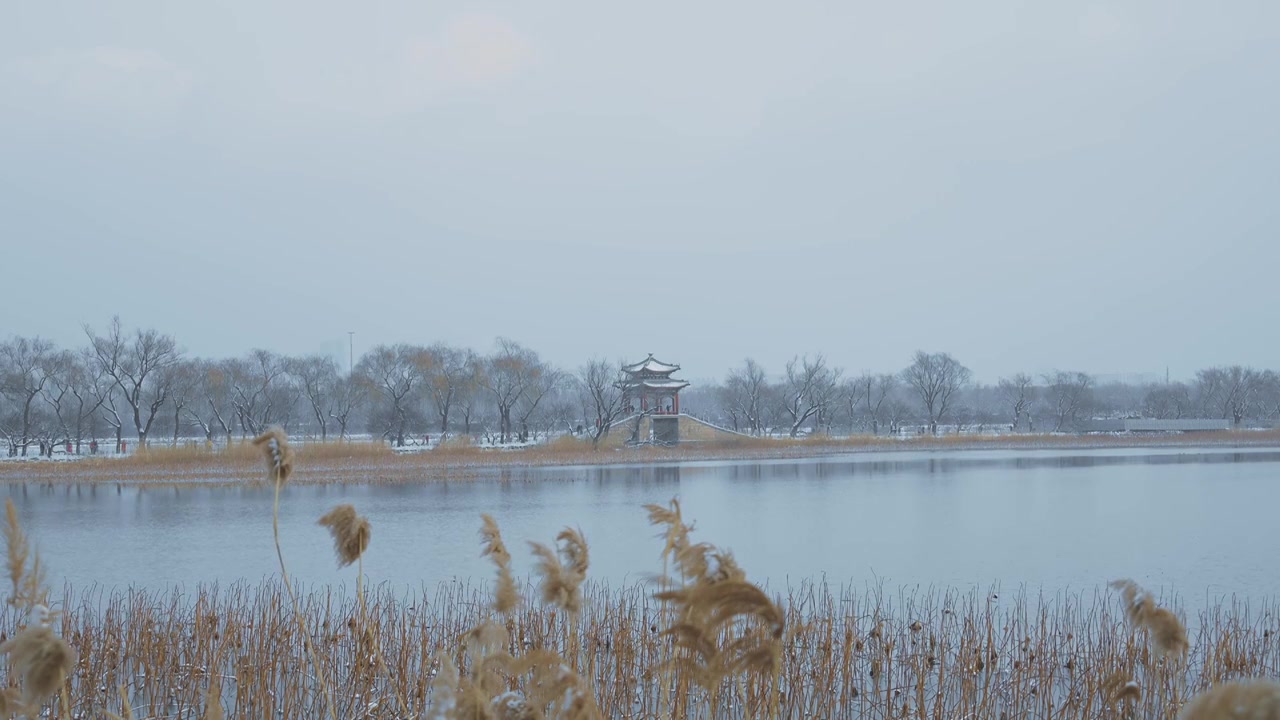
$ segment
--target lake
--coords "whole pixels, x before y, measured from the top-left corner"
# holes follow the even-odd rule
[[[337,570],[329,537],[315,520],[337,503],[352,503],[374,526],[364,568],[372,580],[410,589],[456,579],[488,580],[492,568],[479,558],[480,513],[490,513],[498,519],[520,575],[532,568],[525,540],[551,541],[564,525],[578,526],[591,544],[593,578],[632,583],[661,570],[660,543],[641,506],[680,497],[687,521],[696,523],[694,538],[730,549],[752,578],[776,587],[822,577],[833,584],[1019,589],[1048,592],[1091,590],[1116,577],[1131,577],[1154,591],[1178,593],[1187,608],[1233,594],[1254,599],[1280,597],[1280,533],[1273,527],[1280,502],[1280,449],[1183,448],[866,453],[806,459],[692,462],[654,465],[500,469],[479,480],[411,485],[289,486],[282,493],[281,523],[284,551],[291,574],[303,583],[353,583],[355,569]],[[40,550],[52,585],[164,588],[209,582],[256,581],[277,572],[271,529],[272,494],[268,486],[215,485],[179,489],[93,485],[14,484],[8,487],[26,529]]]

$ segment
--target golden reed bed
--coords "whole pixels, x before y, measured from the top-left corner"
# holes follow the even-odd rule
[[[9,609],[0,621],[8,684],[0,693],[0,714],[72,718],[503,718],[601,718],[816,717],[950,719],[967,718],[1155,718],[1280,720],[1280,685],[1267,681],[1280,667],[1275,607],[1234,604],[1209,607],[1187,629],[1179,615],[1128,580],[1088,595],[1007,598],[942,590],[901,593],[805,586],[776,598],[749,581],[730,555],[695,539],[676,502],[645,508],[658,533],[654,582],[618,589],[589,583],[590,549],[581,534],[568,527],[549,545],[529,543],[539,562],[535,581],[520,583],[510,575],[511,551],[491,517],[477,518],[477,549],[494,563],[497,579],[488,587],[448,584],[427,595],[399,595],[362,577],[362,555],[376,551],[376,530],[350,506],[339,506],[318,520],[332,532],[339,566],[351,566],[355,588],[291,588],[277,541],[282,580],[260,586],[202,587],[191,592],[67,591],[51,606],[42,564],[9,505],[5,532],[12,589]],[[277,489],[293,476],[296,458],[282,432],[274,431],[258,439]]]
[[[576,622],[564,611],[528,600],[505,616],[493,610],[493,587],[446,584],[431,592],[412,596],[373,586],[360,602],[351,590],[320,588],[299,596],[304,628],[316,646],[322,671],[317,677],[299,634],[289,599],[278,584],[213,586],[182,592],[67,592],[55,629],[79,655],[68,682],[68,704],[79,717],[122,715],[126,700],[135,717],[202,718],[215,675],[226,717],[260,718],[272,708],[295,718],[327,716],[322,684],[332,689],[337,717],[434,717],[434,686],[446,657],[463,678],[477,669],[467,650],[473,630],[496,617],[507,639],[500,649],[513,657],[537,648],[560,655],[582,677],[603,717],[708,717],[712,695],[682,669],[665,667],[675,653],[660,603],[650,587],[613,588],[588,583],[581,588],[582,607]],[[1211,607],[1191,636],[1185,665],[1161,659],[1140,631],[1130,631],[1119,597],[1109,593],[1041,599],[1012,597],[990,602],[984,593],[926,591],[904,594],[817,586],[798,589],[780,601],[785,617],[778,684],[780,717],[929,718],[1175,718],[1181,706],[1202,689],[1228,680],[1275,675],[1280,664],[1274,608]],[[718,688],[720,717],[766,716],[743,708],[770,694],[772,678],[753,670],[727,679]],[[499,676],[501,690],[528,690],[532,678]],[[525,598],[538,596],[536,584],[519,584]],[[15,631],[11,612],[0,632],[11,638]],[[49,708],[61,717],[56,697]]]

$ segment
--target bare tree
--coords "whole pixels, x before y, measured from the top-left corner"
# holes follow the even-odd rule
[[[897,376],[890,374],[878,374],[864,373],[857,377],[850,379],[844,386],[844,399],[852,416],[851,431],[855,432],[858,427],[869,430],[874,434],[878,435],[882,424],[886,421],[886,404],[898,386]]]
[[[0,390],[15,406],[15,445],[11,439],[11,445],[20,449],[20,453],[25,456],[36,435],[35,431],[41,407],[36,403],[50,380],[56,353],[51,342],[38,338],[15,337],[0,346]]]
[[[1257,399],[1257,413],[1263,417],[1274,422],[1280,415],[1280,374],[1270,370],[1260,372],[1260,387]]]
[[[564,381],[563,373],[537,359],[529,374],[529,381],[517,401],[516,408],[520,426],[519,442],[528,442],[531,436],[530,431],[533,417],[541,408],[546,409],[546,401],[557,393]]]
[[[380,345],[369,351],[355,368],[355,375],[361,378],[381,400],[382,404],[371,420],[380,430],[381,435],[400,447],[404,446],[406,434],[413,419],[413,408],[414,394],[421,380],[420,363],[421,348],[403,344],[392,346]]]
[[[473,431],[473,423],[477,421],[483,410],[483,387],[482,383],[485,361],[468,350],[467,355],[467,371],[455,391],[453,401],[456,412],[461,414],[463,422],[463,433],[469,437]]]
[[[343,440],[347,437],[349,424],[354,414],[364,403],[367,397],[358,378],[351,376],[339,377],[331,390],[328,416],[338,423],[339,439]]]
[[[1234,426],[1240,426],[1243,421],[1254,409],[1263,385],[1263,374],[1254,369],[1238,366],[1208,368],[1198,371],[1196,380],[1198,396],[1206,414],[1232,420]]]
[[[125,419],[121,414],[123,407],[120,398],[122,394],[117,383],[114,378],[105,372],[97,356],[93,353],[91,360],[97,372],[91,376],[91,382],[89,389],[91,396],[97,404],[99,409],[99,415],[108,426],[112,428],[115,439],[115,452],[122,452],[124,447],[123,430]]]
[[[67,394],[71,395],[67,416],[71,431],[70,436],[75,442],[75,452],[80,455],[86,432],[91,432],[94,426],[93,420],[102,403],[94,389],[103,381],[103,374],[100,366],[95,360],[91,351],[85,349],[71,355],[59,373],[55,374],[54,381],[63,384]]]
[[[299,393],[288,374],[289,360],[269,351],[259,349],[251,351],[247,358],[229,364],[232,389],[231,400],[237,420],[243,433],[248,436],[259,435],[270,425],[277,424],[288,429]]]
[[[718,405],[720,422],[736,432],[742,432],[747,429],[744,415],[741,407],[734,396],[734,390],[729,383],[714,385],[714,391]]]
[[[180,355],[173,337],[153,329],[137,330],[131,338],[123,333],[119,318],[115,317],[106,335],[96,336],[88,326],[84,328],[102,371],[115,381],[133,414],[133,421],[140,446],[145,447],[150,429],[160,408],[164,405],[170,391],[168,369],[179,359]]]
[[[17,453],[20,434],[20,423],[19,416],[15,411],[15,407],[4,393],[0,391],[0,434],[6,442],[8,456],[13,458]],[[0,367],[0,378],[4,370]]]
[[[1144,397],[1143,402],[1143,416],[1158,419],[1179,419],[1185,417],[1191,410],[1192,404],[1190,391],[1186,384],[1179,382],[1170,384],[1152,385]]]
[[[1078,425],[1080,413],[1090,406],[1092,400],[1091,393],[1093,379],[1088,373],[1058,371],[1044,376],[1046,386],[1045,390],[1050,409],[1055,421],[1054,431],[1059,432],[1069,425],[1074,427]]]
[[[916,351],[912,365],[902,371],[903,381],[915,390],[920,399],[927,416],[928,424],[931,433],[936,435],[939,422],[944,419],[951,408],[952,400],[956,393],[970,381],[972,375],[970,371],[947,353],[927,353],[923,351]]]
[[[170,388],[169,403],[173,412],[173,431],[172,442],[174,447],[178,446],[183,425],[183,413],[200,400],[201,367],[199,361],[193,360],[181,359],[166,371],[169,376],[167,382]]]
[[[910,417],[911,409],[901,396],[901,393],[894,392],[890,394],[883,406],[884,415],[887,422],[890,434],[895,435],[899,433],[905,420]]]
[[[65,443],[69,445],[75,435],[77,400],[72,388],[75,381],[76,357],[72,352],[54,350],[47,357],[44,370],[48,378],[40,392],[44,402],[40,412],[35,413],[34,434],[38,440],[41,453],[47,457],[52,457],[54,447]]]
[[[1000,379],[998,383],[998,392],[1003,403],[1012,411],[1012,429],[1017,432],[1024,424],[1024,420],[1029,420],[1029,411],[1035,400],[1036,389],[1032,377],[1025,373],[1018,373],[1011,377]]]
[[[783,409],[790,421],[790,437],[796,437],[802,426],[811,419],[826,412],[839,395],[841,370],[829,368],[823,355],[819,354],[810,359],[807,355],[802,358],[793,358],[786,366],[783,388]]]
[[[579,369],[576,379],[576,383],[587,424],[587,432],[591,438],[593,451],[597,449],[602,438],[608,434],[612,425],[622,418],[624,412],[622,384],[626,376],[621,370],[622,362],[611,363],[602,359],[593,359]]]
[[[195,376],[195,400],[186,408],[188,418],[198,426],[208,441],[212,441],[215,431],[225,437],[229,445],[236,426],[234,414],[236,409],[233,402],[234,390],[232,376],[235,370],[236,360],[199,360],[192,371]]]
[[[861,407],[866,403],[866,397],[870,391],[869,383],[864,382],[865,375],[855,378],[849,378],[842,385],[840,395],[848,411],[849,419],[849,431],[851,435],[855,434],[860,424]]]
[[[468,390],[467,385],[474,382],[477,369],[476,359],[471,351],[455,348],[442,344],[435,344],[426,350],[430,363],[424,370],[424,382],[430,396],[435,413],[439,420],[439,430],[442,437],[448,435],[450,415],[460,395]]]
[[[872,375],[863,376],[868,390],[864,395],[867,414],[874,435],[878,435],[882,423],[886,418],[886,402],[893,398],[899,386],[897,375],[891,374]]]
[[[766,408],[766,398],[768,387],[768,381],[764,369],[753,359],[747,357],[741,367],[730,371],[723,387],[723,402],[732,419],[735,431],[739,429],[739,419],[748,432],[757,435],[763,433]]]
[[[486,360],[479,384],[489,392],[496,406],[499,422],[499,442],[508,443],[512,436],[512,410],[521,399],[530,386],[542,374],[541,364],[536,354],[508,338],[498,338],[494,352]]]
[[[50,430],[56,427],[57,433],[66,442],[75,442],[74,452],[80,455],[86,431],[101,404],[92,391],[94,384],[101,379],[92,375],[97,370],[97,363],[83,353],[64,351],[50,356],[49,379],[42,392],[43,396],[53,415]]]
[[[317,424],[322,442],[327,440],[328,423],[331,418],[331,408],[339,378],[337,365],[333,358],[321,355],[312,355],[305,357],[288,360],[287,366],[307,400],[312,414]]]

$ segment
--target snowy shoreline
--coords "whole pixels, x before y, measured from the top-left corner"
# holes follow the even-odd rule
[[[548,448],[434,450],[408,453],[362,454],[348,458],[326,458],[302,464],[291,484],[408,484],[485,478],[495,471],[525,468],[646,465],[691,462],[742,462],[815,458],[876,453],[967,451],[1074,451],[1107,449],[1124,450],[1198,448],[1218,450],[1280,448],[1280,435],[1272,431],[1143,435],[1132,434],[955,436],[902,438],[866,437],[794,440],[751,438],[738,442],[689,442],[673,447],[654,446],[600,450]],[[203,485],[262,480],[260,464],[216,453],[188,462],[154,462],[135,456],[70,459],[10,458],[0,461],[0,482],[13,484],[26,482],[143,485]]]

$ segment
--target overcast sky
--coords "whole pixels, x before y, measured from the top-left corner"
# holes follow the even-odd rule
[[[66,345],[82,342],[81,323],[104,327],[111,317],[168,330],[193,354],[224,357],[262,346],[285,353],[344,352],[354,330],[357,353],[375,343],[445,341],[487,350],[496,335],[510,336],[571,368],[592,355],[638,359],[648,352],[683,365],[689,378],[717,377],[749,354],[777,372],[792,353],[821,352],[852,372],[897,370],[916,349],[949,351],[987,382],[1016,371],[1172,372],[1177,377],[1218,362],[1280,367],[1277,273],[1280,245],[1280,2],[643,2],[64,2],[7,2],[0,28],[0,280],[5,302],[0,334],[43,335]]]

